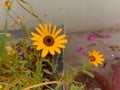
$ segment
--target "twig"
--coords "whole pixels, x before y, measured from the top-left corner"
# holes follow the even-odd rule
[[[37,18],[40,22],[42,25],[42,20],[35,14],[30,11],[22,5],[19,1],[20,0],[16,0],[19,5],[20,6],[27,12]]]
[[[63,84],[63,82],[57,81],[53,81],[49,82],[46,82],[38,84],[33,85],[29,87],[22,89],[23,90],[30,90],[32,88],[39,87],[51,84]]]
[[[24,78],[22,77],[19,78],[15,80],[10,84],[3,89],[5,90],[10,90],[11,87],[15,85],[22,79]]]

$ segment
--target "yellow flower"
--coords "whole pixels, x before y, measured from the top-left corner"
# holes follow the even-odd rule
[[[4,88],[2,87],[4,86],[0,85],[0,89]]]
[[[14,49],[10,46],[7,46],[5,47],[7,51],[7,55],[11,55],[11,56],[15,54],[16,53]]]
[[[101,55],[98,51],[94,50],[93,52],[89,52],[89,57],[90,61],[94,66],[98,67],[98,64],[103,64],[104,60],[103,55]]]
[[[24,17],[22,16],[18,16],[17,19],[17,20],[20,24],[24,19]]]
[[[61,33],[62,29],[63,28],[58,28],[60,29],[56,30],[57,26],[55,24],[53,28],[52,29],[52,24],[50,23],[48,24],[43,24],[45,25],[39,24],[40,28],[37,28],[36,26],[36,31],[40,34],[37,34],[33,32],[31,32],[31,35],[34,36],[30,39],[36,41],[32,43],[34,44],[32,45],[37,45],[37,50],[42,50],[42,55],[40,56],[44,57],[49,53],[52,55],[54,55],[56,51],[59,55],[61,53],[60,48],[65,48],[64,44],[66,44],[68,42],[66,38],[65,40],[66,34],[64,34],[58,35]]]
[[[11,7],[11,4],[9,0],[5,2],[4,2],[3,6],[5,7],[9,7],[7,8]]]

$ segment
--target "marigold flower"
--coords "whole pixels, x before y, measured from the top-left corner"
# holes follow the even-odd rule
[[[3,6],[5,7],[9,7],[7,8],[11,7],[11,2],[9,0],[5,2],[4,2]]]
[[[64,34],[58,35],[62,32],[62,28],[58,28],[60,29],[56,30],[56,26],[57,27],[55,24],[52,30],[52,24],[50,23],[48,24],[43,24],[45,25],[39,24],[40,28],[36,28],[36,31],[40,34],[37,34],[33,32],[31,32],[31,35],[34,36],[30,39],[35,41],[36,42],[32,42],[34,43],[32,44],[37,46],[37,50],[42,50],[42,55],[40,56],[44,57],[49,53],[52,55],[54,55],[56,51],[59,55],[61,53],[60,48],[65,48],[64,44],[66,44],[68,42],[66,38],[65,40],[66,34]]]
[[[89,52],[89,56],[90,62],[91,63],[95,66],[98,67],[98,64],[103,64],[104,60],[103,55],[101,55],[98,51],[94,50],[93,52]]]

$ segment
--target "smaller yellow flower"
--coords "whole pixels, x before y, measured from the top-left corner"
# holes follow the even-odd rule
[[[21,23],[24,19],[24,17],[22,16],[18,16],[17,19],[18,23]]]
[[[4,2],[3,6],[5,7],[9,7],[7,8],[11,7],[11,4],[9,0],[5,2]]]
[[[8,55],[14,55],[16,53],[14,49],[10,46],[6,46],[7,54]]]
[[[98,64],[103,64],[104,60],[103,55],[101,55],[98,51],[94,50],[93,52],[89,52],[89,56],[90,62],[91,63],[95,66],[98,67]]]
[[[11,26],[11,27],[15,25],[17,23],[15,21],[11,21],[9,25]]]
[[[3,87],[0,83],[0,89],[4,88]]]

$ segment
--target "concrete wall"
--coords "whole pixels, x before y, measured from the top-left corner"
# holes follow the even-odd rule
[[[96,30],[110,27],[115,26],[116,28],[116,24],[118,27],[120,23],[120,0],[26,0],[32,4],[37,15],[40,16],[44,23],[48,22],[52,22],[59,25],[61,24],[65,24],[67,32],[72,32],[90,30]],[[18,4],[14,3],[13,8],[14,11],[18,13],[16,14],[23,15],[25,18],[28,14],[18,6]],[[38,22],[35,21],[35,19],[30,17],[30,19],[29,17],[26,23],[30,26],[33,27],[37,26]],[[3,22],[5,17],[5,15],[4,10],[3,10],[0,5],[0,22]],[[1,0],[0,2],[1,2],[0,4],[2,4],[4,0]],[[15,29],[19,28],[19,26],[16,26]],[[45,19],[44,16],[47,15],[47,16]],[[2,29],[1,27],[0,29]]]

